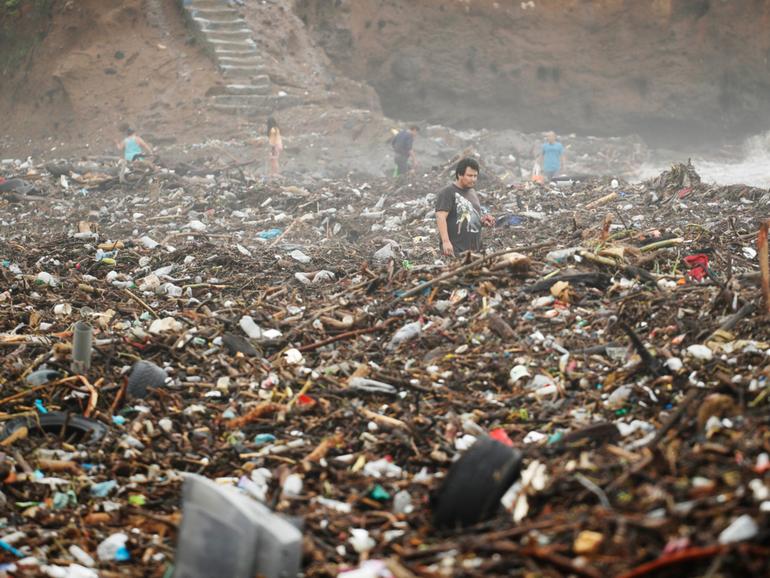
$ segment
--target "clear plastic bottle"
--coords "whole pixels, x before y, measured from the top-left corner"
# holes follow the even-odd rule
[[[572,247],[568,248],[556,250],[549,252],[546,256],[546,261],[554,263],[560,264],[564,262],[570,257],[574,255],[583,248],[580,247]]]

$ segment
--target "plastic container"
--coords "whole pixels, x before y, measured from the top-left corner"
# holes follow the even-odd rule
[[[74,374],[85,374],[91,366],[92,347],[92,328],[89,324],[79,320],[74,326],[72,358],[71,369]]]
[[[161,288],[163,293],[170,297],[181,297],[183,292],[182,288],[174,284],[169,282],[162,285]]]
[[[239,325],[249,338],[256,339],[260,339],[262,336],[262,332],[251,316],[246,315],[241,318],[239,322]]]
[[[126,392],[129,397],[136,398],[143,398],[147,396],[148,390],[164,386],[167,378],[167,373],[162,368],[151,362],[142,360],[135,363],[132,368],[128,381]]]
[[[184,503],[175,561],[174,578],[209,578],[213,576],[226,576],[230,578],[252,578],[258,574],[267,578],[293,578],[299,573],[302,553],[302,534],[298,529],[260,503],[243,494],[233,487],[219,485],[201,476],[191,474],[186,476],[183,488]]]
[[[40,284],[52,286],[58,286],[58,280],[52,275],[46,272],[42,271],[37,274],[36,278],[36,282]]]

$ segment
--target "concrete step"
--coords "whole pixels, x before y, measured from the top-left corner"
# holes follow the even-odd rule
[[[252,82],[248,83],[247,85],[243,83],[238,83],[234,82],[229,84],[229,86],[251,86],[266,85],[271,86],[272,82],[268,74],[261,73],[263,74],[258,74],[252,78]]]
[[[225,40],[211,39],[207,38],[207,42],[216,49],[233,50],[246,50],[256,48],[256,46],[252,39],[251,41],[245,40]]]
[[[194,19],[199,18],[214,20],[226,20],[238,18],[239,16],[238,12],[225,6],[217,8],[201,8],[187,7],[188,11]]]
[[[218,104],[235,106],[244,108],[253,107],[263,107],[271,104],[272,97],[268,95],[254,94],[245,94],[239,95],[223,94],[211,97],[214,103]]]
[[[226,65],[245,66],[258,67],[263,65],[263,60],[255,50],[253,53],[241,56],[231,56],[218,53],[217,56],[217,61],[219,65]]]
[[[252,40],[252,31],[249,29],[240,29],[242,30],[228,31],[217,30],[213,31],[209,30],[201,30],[208,41],[214,42],[218,41],[235,42],[243,40]]]
[[[220,69],[226,78],[237,79],[252,79],[265,74],[266,71],[264,67],[258,66],[237,66],[221,65]],[[231,83],[235,84],[238,82],[233,82]]]
[[[225,19],[221,20],[209,19],[199,17],[195,17],[194,20],[201,30],[207,30],[211,31],[218,30],[240,30],[248,27],[248,26],[243,19]]]
[[[214,103],[210,107],[224,113],[242,116],[258,116],[267,115],[273,112],[273,108],[271,106],[249,107],[244,107],[240,106]]]
[[[272,90],[272,85],[269,81],[265,82],[256,82],[252,84],[229,84],[225,86],[226,93],[230,95],[270,95]]]
[[[190,8],[220,8],[224,7],[228,8],[230,7],[225,0],[192,0],[186,5]]]
[[[299,96],[292,95],[278,96],[270,96],[270,102],[273,109],[280,109],[297,106],[301,106],[307,103],[305,99]]]
[[[255,46],[245,48],[236,50],[223,48],[214,47],[217,58],[257,58],[259,55]]]
[[[230,24],[212,25],[212,23],[203,22],[199,22],[200,30],[205,33],[211,33],[234,34],[248,31],[250,37],[253,33],[252,30],[242,22],[237,22]]]

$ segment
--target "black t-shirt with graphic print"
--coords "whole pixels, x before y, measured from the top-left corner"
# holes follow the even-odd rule
[[[480,251],[482,247],[481,240],[481,232],[482,228],[480,203],[477,193],[472,189],[464,190],[452,184],[440,192],[436,199],[435,210],[448,212],[447,223],[449,238],[454,248],[455,256],[468,250],[475,251]],[[441,247],[441,241],[439,237],[439,247]]]

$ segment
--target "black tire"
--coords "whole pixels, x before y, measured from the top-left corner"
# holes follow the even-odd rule
[[[494,516],[498,509],[501,498],[519,476],[521,465],[521,453],[491,438],[481,438],[457,461],[452,465],[443,483],[431,501],[433,508],[433,522],[436,527],[443,528],[473,525]]]
[[[33,417],[20,418],[7,422],[0,432],[0,440],[4,439],[21,427],[27,427],[31,434],[37,431],[57,435],[63,432],[62,437],[67,438],[76,433],[80,442],[98,442],[108,433],[108,427],[102,423],[70,412],[50,412]]]

